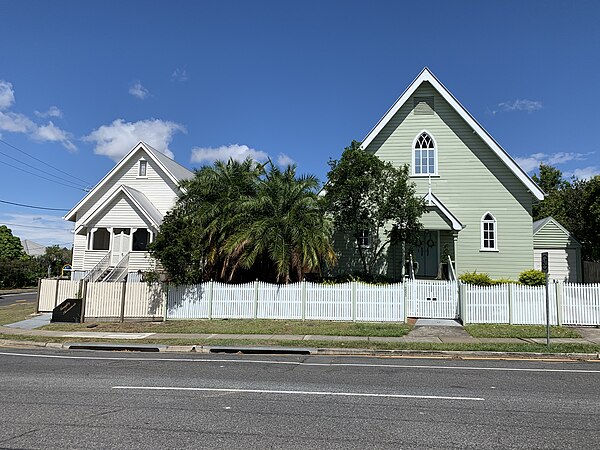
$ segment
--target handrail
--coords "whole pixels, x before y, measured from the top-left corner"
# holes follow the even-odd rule
[[[104,280],[104,281],[108,282],[121,281],[124,277],[128,270],[129,262],[129,257],[130,253],[128,251],[119,261]]]
[[[82,280],[87,281],[93,282],[97,280],[106,270],[109,266],[111,254],[112,253],[108,252],[88,273]]]
[[[451,259],[449,255],[448,254],[449,272],[449,276],[450,274],[451,281],[456,281],[457,279],[455,270]]]

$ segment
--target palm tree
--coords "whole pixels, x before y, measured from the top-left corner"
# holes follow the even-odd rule
[[[247,196],[241,200],[235,222],[246,224],[226,239],[225,250],[233,263],[229,268],[231,278],[239,267],[246,269],[256,268],[257,264],[267,264],[275,270],[274,280],[282,284],[303,279],[305,273],[320,272],[322,262],[333,263],[335,259],[335,254],[331,243],[332,223],[326,216],[316,191],[319,185],[318,180],[312,176],[296,177],[296,166],[289,166],[283,171],[272,165],[270,170],[261,181],[255,196]]]

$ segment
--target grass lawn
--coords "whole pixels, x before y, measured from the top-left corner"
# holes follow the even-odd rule
[[[546,338],[546,327],[539,325],[520,325],[498,324],[471,324],[464,327],[466,331],[474,337],[481,338]],[[551,326],[551,337],[558,338],[581,338],[580,334],[574,329],[566,327]]]
[[[0,325],[4,325],[16,322],[30,318],[30,314],[34,312],[34,304],[13,304],[15,305],[4,306],[0,306]]]
[[[87,328],[92,323],[76,324],[50,324],[40,329],[60,331],[90,331],[176,333],[223,334],[256,334],[309,335],[358,336],[396,337],[405,336],[412,327],[406,324],[398,323],[363,323],[320,321],[268,320],[260,320],[230,319],[226,320],[188,320],[160,322],[140,322],[108,323],[98,322],[94,328]]]
[[[130,344],[139,343],[173,345],[234,346],[266,346],[316,348],[354,348],[372,350],[415,350],[438,351],[470,351],[548,353],[600,353],[600,345],[568,344],[553,344],[549,349],[546,345],[525,343],[521,344],[447,344],[425,343],[386,343],[363,341],[292,341],[264,340],[222,340],[182,339],[143,339],[134,341],[128,340],[102,340],[102,343],[123,343]],[[5,339],[25,341],[50,342],[73,342],[73,338],[62,338],[0,334],[0,339]],[[97,340],[77,338],[77,342],[98,342]]]

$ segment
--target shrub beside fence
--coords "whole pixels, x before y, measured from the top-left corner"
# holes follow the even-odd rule
[[[236,285],[213,282],[184,286],[139,283],[93,283],[65,280],[40,280],[38,311],[50,311],[67,298],[82,297],[84,301],[84,314],[86,319],[144,319],[149,320],[238,318],[359,321],[372,322],[404,322],[407,316],[417,317],[459,318],[465,323],[546,324],[545,287],[531,287],[513,284],[489,286],[458,285],[454,282],[412,280],[388,285],[370,285],[357,282],[329,285],[304,282],[287,285],[279,285],[257,282]],[[549,286],[551,324],[580,325],[600,325],[600,284],[579,284],[557,283]]]

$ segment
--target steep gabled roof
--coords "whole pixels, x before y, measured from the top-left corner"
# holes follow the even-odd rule
[[[548,217],[533,222],[533,234],[534,236],[548,224],[551,223],[555,226],[568,237],[574,239],[578,243],[579,243],[567,229],[562,226],[559,222],[549,215]]]
[[[134,154],[141,148],[164,172],[176,185],[182,180],[191,178],[194,174],[189,170],[142,141],[141,141],[133,147],[132,150],[119,161],[112,170],[107,173],[90,192],[87,193],[63,218],[70,221],[75,221],[76,213],[87,201],[91,197],[110,181],[114,173],[115,173],[132,159]]]
[[[147,220],[153,225],[158,228],[162,222],[163,216],[143,193],[131,187],[124,185],[122,185],[116,190],[99,205],[85,217],[85,219],[75,231],[76,233],[83,227],[92,221],[114,200],[122,194],[130,200],[140,211]]]
[[[421,72],[368,134],[363,141],[361,148],[365,149],[374,139],[422,83],[429,82],[434,88],[470,126],[480,137],[497,155],[503,162],[527,188],[538,200],[543,200],[544,196],[543,192],[537,185],[518,165],[512,158],[494,139],[475,119],[445,87],[426,66]]]

